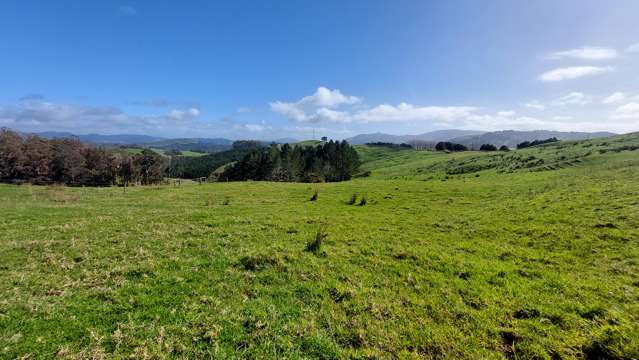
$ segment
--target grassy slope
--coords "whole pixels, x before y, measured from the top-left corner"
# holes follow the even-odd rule
[[[186,150],[185,151],[181,151],[181,155],[179,156],[190,157],[198,157],[208,155],[208,153],[202,152],[197,152]],[[126,151],[130,154],[141,154],[143,149],[139,148],[125,148]],[[165,155],[166,151],[167,150],[155,148],[151,148],[153,151],[161,155]]]
[[[514,167],[521,162],[501,158],[502,167],[470,172],[499,154],[442,154],[360,147],[371,177],[335,184],[227,183],[173,187],[104,188],[100,189],[0,185],[0,358],[65,356],[160,357],[280,358],[419,357],[583,357],[587,354],[639,356],[639,334],[639,151],[608,151],[639,143],[637,135],[602,145],[602,140],[532,149],[506,154],[545,159],[543,166],[561,164],[552,171]],[[303,250],[323,223],[329,236],[318,255]],[[354,192],[367,197],[367,206],[348,206],[346,202]],[[314,189],[320,189],[318,202],[308,201]],[[450,174],[461,166],[467,173]]]

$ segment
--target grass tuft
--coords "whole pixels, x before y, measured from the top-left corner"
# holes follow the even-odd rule
[[[322,243],[328,236],[329,235],[325,232],[324,227],[320,227],[317,231],[313,239],[307,243],[305,250],[312,253],[316,254],[320,253],[321,249]]]

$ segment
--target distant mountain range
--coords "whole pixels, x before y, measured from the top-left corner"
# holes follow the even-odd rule
[[[349,143],[354,145],[378,142],[397,143],[409,143],[417,141],[429,143],[435,143],[441,141],[448,141],[463,144],[471,148],[478,148],[483,144],[492,144],[498,147],[504,145],[513,148],[520,143],[526,141],[540,140],[555,137],[560,140],[576,140],[612,136],[617,134],[609,132],[565,132],[541,130],[531,131],[517,131],[511,130],[491,132],[487,132],[468,130],[450,129],[434,131],[415,135],[395,135],[380,133],[362,134],[346,139]],[[47,138],[77,138],[83,142],[97,145],[110,146],[136,146],[157,148],[167,150],[172,149],[184,151],[215,152],[226,150],[231,148],[233,140],[222,138],[166,138],[143,135],[125,134],[107,135],[95,134],[77,135],[67,132],[43,132],[35,134]],[[278,143],[294,143],[299,141],[291,138],[283,138],[274,141]]]
[[[153,148],[167,150],[206,152],[212,153],[227,150],[232,147],[233,140],[222,138],[166,138],[143,135],[127,134],[104,135],[98,134],[91,134],[79,135],[68,132],[42,132],[35,135],[51,139],[72,138],[76,138],[85,143],[109,147],[132,146]],[[274,141],[278,143],[296,143],[298,140],[290,138],[283,138]],[[267,144],[271,141],[263,141]]]
[[[367,134],[361,134],[345,140],[352,144],[363,144],[377,142],[400,143],[410,143],[415,141],[434,142],[447,141],[462,144],[472,148],[478,148],[483,144],[492,144],[498,147],[504,145],[513,148],[518,144],[525,141],[541,140],[555,137],[560,140],[575,140],[613,136],[617,134],[609,132],[565,132],[541,130],[531,131],[519,131],[509,130],[492,132],[488,132],[461,130],[440,130],[417,135],[393,135],[381,133]]]
[[[489,132],[477,135],[456,137],[449,140],[451,142],[463,144],[470,148],[477,149],[483,144],[491,144],[499,147],[503,145],[513,148],[518,144],[525,141],[541,140],[554,137],[560,140],[578,140],[613,136],[617,134],[609,132],[567,132],[540,130],[530,131],[521,131],[507,130],[503,131]]]
[[[399,143],[408,143],[412,141],[424,141],[428,142],[449,141],[450,139],[467,136],[471,136],[483,134],[485,132],[479,131],[451,129],[449,130],[439,130],[416,135],[395,135],[380,133],[362,134],[346,139],[350,144],[357,145],[376,142]]]
[[[83,142],[95,144],[143,144],[162,140],[165,138],[142,135],[121,134],[113,135],[89,134],[82,135],[78,135],[68,132],[43,132],[35,134],[42,137],[51,139],[58,138],[77,138]]]

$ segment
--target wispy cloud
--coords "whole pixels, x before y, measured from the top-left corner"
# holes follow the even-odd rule
[[[613,59],[617,57],[618,55],[616,50],[611,48],[599,47],[590,47],[586,46],[586,47],[579,48],[555,52],[548,55],[548,59],[561,59],[568,58],[584,60],[604,60]]]
[[[45,100],[45,96],[41,94],[37,94],[33,93],[35,94],[27,94],[19,98],[21,99],[18,100],[23,101]]]
[[[352,116],[356,121],[363,122],[400,121],[426,121],[431,120],[448,122],[457,119],[469,116],[478,109],[477,107],[459,106],[417,106],[405,103],[401,103],[395,106],[385,104],[377,106],[371,109],[359,111]]]
[[[572,92],[555,100],[553,104],[558,106],[575,105],[579,105],[581,106],[586,105],[592,102],[592,97],[580,92]]]
[[[187,120],[192,119],[199,116],[200,114],[200,110],[196,108],[190,108],[185,110],[177,109],[173,109],[166,115],[170,118],[176,120]]]
[[[602,103],[607,104],[613,104],[618,103],[623,101],[628,97],[622,92],[614,92],[614,93],[606,97],[602,100]]]
[[[611,66],[602,67],[590,66],[576,66],[574,67],[570,67],[558,68],[544,73],[539,76],[540,80],[547,82],[553,82],[583,77],[596,75],[614,71],[616,69]]]
[[[628,52],[634,53],[639,52],[639,43],[636,43],[631,45],[625,50]]]
[[[546,106],[537,100],[533,100],[529,102],[524,104],[523,106],[527,108],[530,108],[536,110],[541,111],[545,110]]]
[[[0,124],[13,128],[26,131],[62,131],[85,132],[102,132],[106,133],[123,132],[137,132],[155,134],[163,132],[174,132],[179,128],[189,129],[193,127],[193,121],[201,114],[197,108],[173,109],[164,114],[150,115],[132,115],[126,113],[118,107],[106,106],[90,106],[49,102],[36,99],[23,101],[15,105],[0,106]]]
[[[137,11],[133,6],[127,5],[123,5],[118,8],[120,14],[127,16],[133,16],[137,15]]]
[[[611,118],[615,120],[631,120],[639,122],[639,103],[632,102],[627,104],[617,107],[613,113],[612,112]]]

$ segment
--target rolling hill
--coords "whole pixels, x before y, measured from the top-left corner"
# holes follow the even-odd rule
[[[0,185],[0,357],[12,358],[264,358],[531,359],[639,359],[639,133],[597,139],[563,141],[507,152],[468,152],[452,153],[357,145],[367,177],[336,183],[223,182],[198,185],[175,185],[102,188]]]
[[[144,135],[128,134],[105,135],[97,134],[90,134],[78,135],[67,132],[42,132],[35,134],[42,137],[51,139],[58,138],[77,138],[83,142],[93,144],[115,144],[119,145],[130,144],[142,144],[154,142],[162,140],[164,138]]]
[[[484,133],[480,131],[464,130],[451,129],[449,130],[439,130],[416,135],[394,135],[382,133],[362,134],[346,139],[350,144],[357,145],[379,142],[394,143],[408,143],[415,140],[430,142],[447,141],[453,138],[464,136],[470,136]]]
[[[450,139],[449,141],[466,145],[470,148],[478,149],[483,144],[492,144],[498,147],[505,145],[511,148],[517,147],[516,145],[525,141],[541,140],[554,137],[560,140],[576,140],[596,138],[607,137],[617,135],[609,132],[567,132],[540,130],[532,131],[519,131],[507,130],[505,131],[490,132],[477,135],[455,137]]]
[[[576,140],[612,136],[616,134],[608,132],[565,132],[541,130],[533,131],[520,131],[508,130],[504,131],[488,132],[461,130],[440,130],[417,135],[392,135],[380,133],[370,134],[362,134],[346,139],[352,144],[358,145],[377,142],[400,143],[410,143],[414,141],[421,141],[433,143],[442,141],[446,141],[463,144],[471,148],[477,149],[483,144],[492,144],[498,146],[505,145],[512,148],[521,142],[545,139],[555,137],[560,140]]]

